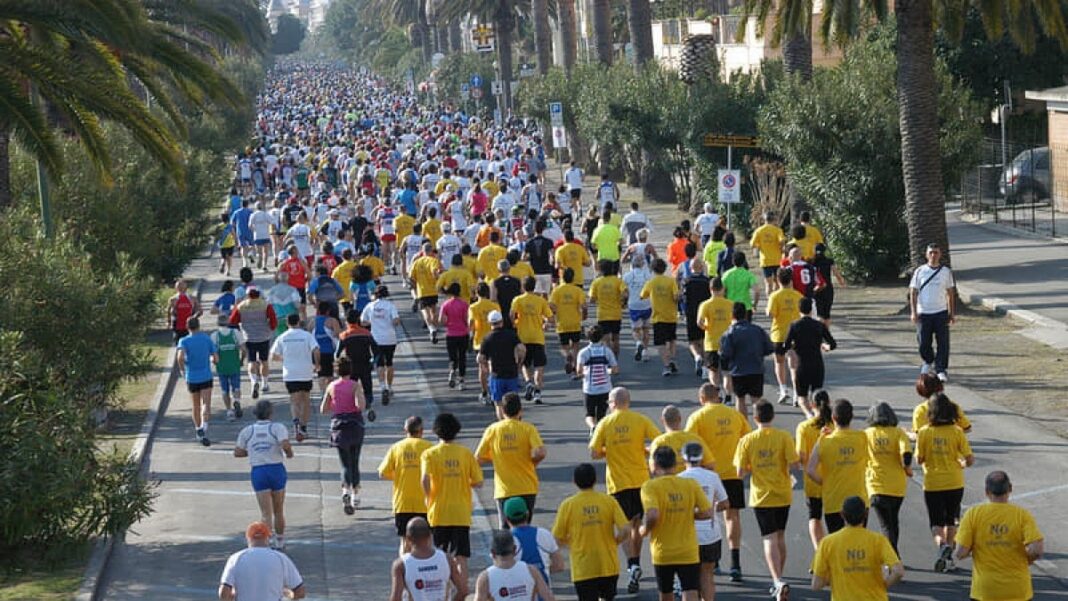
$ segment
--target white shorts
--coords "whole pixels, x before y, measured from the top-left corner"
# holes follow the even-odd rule
[[[535,274],[535,293],[548,295],[550,293],[552,281],[552,274]]]

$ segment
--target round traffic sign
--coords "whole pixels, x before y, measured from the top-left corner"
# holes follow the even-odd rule
[[[470,91],[472,98],[477,99],[481,99],[483,92],[480,87],[473,87]]]
[[[723,176],[722,182],[723,186],[729,189],[734,187],[737,183],[736,178],[731,174],[729,173]]]
[[[471,76],[470,82],[471,86],[475,88],[481,88],[483,81],[480,75],[475,74]]]

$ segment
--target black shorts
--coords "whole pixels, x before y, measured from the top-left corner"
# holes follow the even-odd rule
[[[845,527],[845,522],[842,515],[839,511],[838,513],[825,513],[824,520],[826,525],[827,533],[830,534],[834,533]]]
[[[470,537],[470,527],[466,526],[440,526],[432,528],[434,545],[447,553],[451,553],[457,556],[469,558],[471,556]]]
[[[823,516],[823,503],[821,497],[806,497],[806,503],[808,510],[808,518],[811,520],[821,520]]]
[[[325,378],[329,378],[334,376],[334,362],[330,356],[324,356],[320,362],[320,368],[317,373],[318,377]]]
[[[732,384],[734,394],[739,397],[750,396],[758,399],[763,397],[764,379],[764,375],[762,374],[755,374],[736,376],[732,376]]]
[[[778,531],[785,531],[789,515],[789,506],[782,507],[755,507],[754,511],[762,537],[770,535]]]
[[[248,360],[251,362],[262,361],[267,361],[269,357],[270,341],[262,341],[260,342],[245,342]]]
[[[700,563],[688,564],[653,565],[659,592],[663,594],[669,594],[673,592],[675,579],[677,575],[682,591],[695,591],[700,589]]]
[[[671,322],[659,322],[653,324],[653,346],[660,346],[677,339],[676,328],[677,330],[677,323]]]
[[[722,554],[722,541],[717,541],[714,543],[699,546],[699,558],[701,563],[717,564],[721,558]]]
[[[582,335],[582,331],[576,332],[569,332],[559,333],[559,340],[561,345],[577,344],[581,341]]]
[[[730,509],[742,509],[746,507],[745,500],[744,485],[742,479],[723,479],[722,483],[727,494]]]
[[[776,265],[777,266],[766,266],[762,267],[763,275],[765,279],[774,277],[780,267]]]
[[[397,513],[395,516],[395,523],[397,535],[403,538],[406,534],[406,528],[409,521],[417,517],[425,519],[427,518],[427,513]]]
[[[304,392],[310,392],[312,389],[312,380],[306,381],[288,381],[284,382],[287,392],[291,393]]]
[[[617,591],[617,587],[618,575],[608,576],[577,581],[573,583],[576,591],[578,601],[614,601]]]
[[[210,379],[204,382],[187,382],[187,388],[190,393],[194,393],[199,392],[203,390],[211,390],[213,387],[213,380]]]
[[[720,356],[718,351],[706,351],[705,356],[705,365],[710,369],[718,369],[720,366]]]
[[[644,508],[641,501],[640,494],[640,488],[632,488],[618,491],[612,494],[621,508],[625,516],[629,520],[636,518],[640,518],[644,516]]]
[[[578,189],[573,189],[569,190],[570,197],[573,199],[579,199],[581,198],[582,190],[581,188],[576,188]]]
[[[426,296],[424,297],[418,297],[418,305],[420,309],[435,307],[438,303],[438,296]]]
[[[547,360],[544,344],[530,343],[532,344],[525,344],[526,352],[523,363],[524,366],[529,368],[532,367],[536,368],[546,366]]]
[[[687,339],[689,343],[703,342],[705,337],[705,332],[698,325],[695,318],[692,322],[688,316],[687,319],[686,325],[687,333]]]
[[[621,320],[612,320],[610,321],[598,321],[598,326],[600,326],[604,334],[614,334],[618,335],[621,330]]]
[[[957,526],[960,517],[963,489],[939,491],[924,491],[924,499],[928,514],[930,527]]]
[[[376,367],[389,367],[393,365],[395,351],[396,349],[396,345],[379,345],[375,344],[372,348],[374,356],[374,362]]]
[[[774,342],[774,354],[778,356],[783,356],[786,354],[787,350],[784,342]]]
[[[307,299],[306,290],[302,287],[298,288],[296,288],[300,297],[302,306],[307,304]]]
[[[832,306],[834,301],[834,289],[830,285],[815,293],[813,297],[815,302],[817,316],[822,319],[830,319]]]
[[[585,401],[586,417],[593,417],[598,421],[604,417],[607,413],[608,405],[608,392],[601,394],[585,394]]]
[[[224,248],[220,247],[220,256],[223,258],[228,258],[233,256],[235,247],[230,247]]]
[[[795,387],[797,395],[803,397],[807,397],[810,393],[823,388],[825,377],[825,371],[822,364],[815,366],[800,366],[797,370]]]
[[[176,344],[183,338],[189,334],[189,331],[184,329],[176,329],[172,331],[172,339],[174,344]]]

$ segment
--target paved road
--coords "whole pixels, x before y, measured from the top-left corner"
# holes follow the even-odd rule
[[[404,417],[417,412],[429,420],[437,410],[455,411],[463,422],[462,442],[473,448],[493,413],[473,400],[477,392],[456,393],[445,386],[448,367],[444,345],[430,345],[415,316],[399,301],[409,339],[398,347],[397,400],[387,408],[379,408],[379,420],[369,429],[361,465],[364,481],[361,507],[354,518],[342,514],[339,499],[338,468],[334,452],[320,437],[297,447],[297,457],[289,463],[290,480],[287,507],[289,552],[303,572],[311,599],[385,599],[388,592],[388,567],[397,549],[389,511],[389,484],[378,481],[374,471],[386,448],[400,436]],[[227,424],[217,416],[209,432],[217,443],[207,450],[192,441],[188,396],[180,386],[161,424],[150,459],[151,473],[161,481],[155,513],[132,529],[125,543],[118,546],[106,579],[105,599],[211,599],[226,556],[243,546],[243,527],[259,517],[247,478],[247,463],[231,456],[232,442],[242,424]],[[950,395],[968,409],[975,425],[971,438],[977,457],[976,467],[967,471],[966,504],[982,502],[982,478],[992,468],[1008,469],[1014,480],[1018,501],[1035,513],[1046,536],[1048,560],[1034,578],[1036,599],[1068,599],[1068,584],[1049,575],[1068,575],[1068,486],[1063,475],[1066,441],[961,387],[949,386]],[[552,342],[544,406],[528,406],[526,418],[539,428],[549,447],[549,456],[539,470],[542,482],[535,523],[548,527],[559,502],[574,491],[569,479],[573,465],[588,458],[580,390],[562,373],[562,363]],[[910,387],[916,368],[849,335],[847,318],[835,326],[841,349],[828,356],[828,387],[834,397],[851,398],[861,414],[875,400],[888,399],[901,416],[910,415],[915,396]],[[892,593],[893,599],[967,599],[968,567],[951,576],[931,572],[933,549],[927,530],[920,485],[912,482],[903,510],[902,554],[908,570],[905,583]],[[656,361],[638,364],[626,356],[618,383],[632,388],[635,408],[655,419],[666,402],[678,403],[687,413],[696,407],[697,378],[685,368],[679,376],[662,379]],[[813,593],[805,588],[812,552],[808,542],[802,491],[796,490],[788,533],[789,559],[786,572],[795,599],[827,599],[827,593]],[[768,579],[752,512],[744,515],[743,585],[717,584],[721,599],[754,599],[766,594]],[[487,485],[477,497],[490,514],[476,506],[472,568],[478,570],[488,562],[486,539],[495,516],[487,467]],[[213,298],[220,276],[202,259],[193,266],[192,274],[209,276],[205,304]],[[646,549],[643,591],[620,599],[654,600],[652,571]],[[776,424],[792,432],[801,415],[793,408],[783,410]],[[289,422],[288,408],[281,393],[272,391],[279,421]],[[555,588],[561,599],[573,599],[565,572]],[[320,418],[311,432],[325,433],[326,420]],[[680,354],[680,366],[692,365]],[[603,484],[603,463],[597,462]],[[775,382],[769,368],[767,382]]]

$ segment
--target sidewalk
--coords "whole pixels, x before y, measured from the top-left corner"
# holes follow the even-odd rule
[[[1057,349],[1068,350],[1068,267],[1068,245],[1035,237],[1020,235],[1001,227],[981,225],[962,220],[960,211],[949,211],[946,216],[955,276],[961,296],[967,301],[980,302],[996,311],[1008,313],[1033,324],[1024,334]]]

